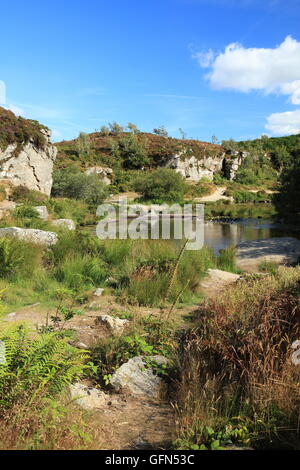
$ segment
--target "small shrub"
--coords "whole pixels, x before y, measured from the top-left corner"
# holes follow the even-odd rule
[[[46,201],[48,199],[47,196],[37,191],[29,189],[25,186],[20,185],[13,188],[12,192],[10,197],[13,201],[26,204],[27,205],[40,205]]]

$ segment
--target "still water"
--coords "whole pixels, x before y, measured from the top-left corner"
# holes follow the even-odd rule
[[[273,223],[269,220],[257,219],[242,219],[231,223],[227,222],[209,222],[205,223],[204,232],[205,245],[211,247],[216,254],[220,250],[232,245],[234,246],[241,242],[246,241],[269,238],[280,237],[284,237],[288,236],[300,239],[300,232],[295,231],[283,225]]]
[[[293,230],[293,227],[288,227],[284,225],[275,223],[269,220],[249,218],[250,219],[242,219],[234,221],[227,221],[223,222],[219,221],[209,221],[204,223],[204,245],[205,245],[213,249],[216,254],[222,249],[232,246],[236,246],[239,242],[278,237],[292,237],[300,239],[300,231]],[[159,216],[153,226],[159,225],[159,232],[161,235],[161,225],[162,221],[161,216]],[[95,227],[84,228],[90,232],[95,233]],[[149,233],[149,237],[151,240],[151,225],[148,226]],[[182,239],[174,241],[179,244],[182,244]],[[195,231],[196,227],[193,222],[192,230]],[[172,235],[172,227],[170,239],[174,239]]]

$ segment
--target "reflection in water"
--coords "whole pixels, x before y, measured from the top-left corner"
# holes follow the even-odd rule
[[[284,226],[277,225],[267,220],[257,219],[244,219],[231,223],[209,222],[205,223],[205,234],[204,236],[206,245],[214,249],[215,253],[216,253],[220,250],[232,245],[235,245],[241,242],[246,241],[269,238],[291,236],[295,238],[299,238],[299,232],[295,232],[287,231]]]

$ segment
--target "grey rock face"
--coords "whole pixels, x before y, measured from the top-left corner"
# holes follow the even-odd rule
[[[28,229],[16,227],[7,227],[0,229],[0,237],[15,237],[21,240],[43,245],[47,246],[51,246],[57,243],[58,238],[56,233],[35,229]]]
[[[237,172],[239,168],[248,154],[249,153],[245,152],[231,151],[229,155],[232,158],[226,158],[225,162],[224,163],[224,168],[225,177],[230,180],[234,180]]]
[[[214,157],[209,156],[205,158],[199,160],[194,156],[185,156],[179,153],[171,157],[167,165],[169,167],[180,173],[183,177],[192,181],[198,181],[205,177],[211,180],[213,179],[214,173],[221,171],[225,154],[217,155]]]
[[[125,363],[114,373],[110,381],[110,383],[116,392],[126,392],[138,396],[142,396],[150,398],[159,398],[159,396],[162,384],[162,379],[153,373],[152,369],[148,367],[144,356],[136,356]],[[168,360],[162,356],[152,356],[147,358],[148,360],[153,361],[159,364],[167,364]]]
[[[106,314],[103,314],[96,318],[95,323],[97,325],[99,325],[103,326],[109,330],[112,334],[117,335],[122,333],[127,326],[128,326],[129,322],[127,319],[122,319],[116,318]]]
[[[91,167],[87,169],[85,173],[88,175],[90,175],[95,174],[99,176],[106,185],[110,185],[111,184],[111,180],[110,177],[113,172],[113,171],[111,168],[107,167],[95,166],[97,167]]]
[[[48,211],[46,206],[35,206],[34,208],[39,214],[40,218],[46,221],[48,220],[49,216]]]
[[[76,229],[76,226],[73,220],[71,219],[57,219],[52,222],[52,224],[56,226],[60,226],[72,231]]]
[[[47,195],[50,195],[52,184],[52,176],[53,166],[57,153],[57,149],[50,143],[50,135],[48,131],[43,131],[47,140],[47,144],[44,149],[38,148],[31,142],[24,146],[22,150],[15,156],[15,152],[17,145],[15,144],[9,145],[3,152],[0,148],[0,179],[8,180],[14,185],[23,185],[30,189],[39,191]]]
[[[95,409],[100,408],[105,404],[107,399],[107,395],[103,392],[99,390],[94,388],[90,388],[80,383],[77,383],[70,386],[71,399],[74,399],[79,406],[87,410],[91,410]]]
[[[211,155],[207,155],[200,159],[192,155],[188,156],[183,153],[179,153],[171,156],[166,166],[173,169],[187,179],[191,181],[200,181],[203,177],[213,181],[214,174],[223,171],[228,179],[234,179],[237,171],[246,156],[246,152],[234,152],[226,155],[225,152],[216,152],[215,156]]]

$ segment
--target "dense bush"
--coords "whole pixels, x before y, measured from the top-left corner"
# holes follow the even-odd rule
[[[56,170],[53,175],[53,179],[52,196],[69,198],[83,201],[90,205],[97,205],[103,202],[107,195],[107,189],[104,183],[99,179],[97,175],[87,175],[84,173],[72,169],[70,170]]]
[[[170,169],[163,168],[146,174],[139,177],[134,184],[134,187],[136,191],[141,193],[144,200],[152,201],[158,203],[165,202],[174,203],[183,201],[184,194],[186,187],[185,179],[179,174]]]

